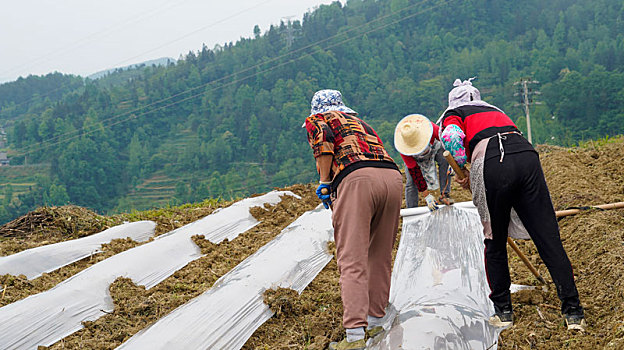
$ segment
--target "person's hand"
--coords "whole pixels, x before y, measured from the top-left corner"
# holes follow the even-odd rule
[[[325,209],[330,209],[331,201],[331,199],[326,199],[328,200],[322,200],[323,206],[324,204]]]
[[[464,176],[465,177],[461,178],[458,176],[455,177],[455,181],[464,189],[470,189],[470,174],[469,170],[465,169],[462,169]]]
[[[449,166],[448,165],[447,176],[453,176],[457,175],[455,173],[455,169],[454,171],[453,167]]]
[[[331,192],[331,185],[327,184],[321,184],[317,187],[316,192],[316,194],[318,197],[322,202],[325,208],[328,209],[331,204],[330,194]]]
[[[447,205],[447,206],[452,205],[455,203],[453,199],[449,196],[447,196],[443,195],[439,197],[438,201],[439,203]]]
[[[425,200],[430,211],[432,211],[432,212],[438,209],[439,208],[433,196],[433,195],[430,194],[425,197]]]

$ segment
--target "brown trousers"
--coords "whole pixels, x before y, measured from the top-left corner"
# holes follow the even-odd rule
[[[383,168],[365,167],[348,174],[340,183],[333,205],[332,220],[336,244],[337,260],[340,275],[341,295],[344,309],[342,325],[346,328],[355,328],[367,325],[367,315],[381,317],[385,315],[385,308],[388,304],[392,265],[392,250],[397,234],[402,197],[403,184],[400,172],[396,170]]]

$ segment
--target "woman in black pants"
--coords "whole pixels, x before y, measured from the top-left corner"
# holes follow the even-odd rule
[[[479,91],[468,81],[455,80],[455,87],[449,94],[449,106],[440,119],[442,143],[464,170],[466,178],[456,180],[465,188],[471,187],[473,194],[473,201],[477,207],[484,227],[486,272],[491,291],[490,298],[494,303],[495,313],[489,320],[492,325],[501,327],[513,324],[513,315],[509,288],[511,284],[508,265],[506,245],[508,233],[526,231],[533,241],[557,288],[558,295],[562,303],[561,307],[568,329],[585,330],[584,314],[575,283],[571,265],[560,239],[558,224],[537,152],[523,136],[508,116],[496,107],[481,100]],[[471,172],[463,168],[469,158],[471,165]],[[514,216],[520,220],[512,220]]]

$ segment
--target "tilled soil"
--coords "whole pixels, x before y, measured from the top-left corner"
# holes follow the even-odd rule
[[[588,327],[585,333],[568,332],[564,327],[560,313],[560,304],[550,276],[531,241],[515,241],[548,283],[548,290],[537,289],[513,294],[515,325],[501,333],[498,349],[624,349],[624,209],[600,210],[593,209],[559,219],[561,237],[573,266],[582,303],[585,308]],[[134,334],[185,302],[207,290],[217,279],[269,241],[300,215],[318,204],[313,185],[296,185],[286,189],[305,197],[299,201],[288,199],[274,207],[257,209],[252,213],[263,222],[234,240],[215,245],[197,236],[195,240],[206,256],[191,263],[157,286],[148,291],[126,279],[118,279],[110,288],[116,306],[114,312],[94,322],[86,322],[84,329],[55,344],[50,348],[113,349]],[[336,262],[334,258],[300,295],[291,290],[266,291],[265,301],[277,314],[260,327],[246,343],[243,349],[325,349],[330,341],[340,340],[344,333],[341,324],[342,311]],[[624,173],[618,168],[624,161],[624,139],[620,138],[605,144],[589,143],[582,148],[538,147],[555,210],[618,202],[624,201]],[[46,287],[35,286],[38,282],[10,276],[0,276],[0,282],[6,287],[0,306],[46,289],[93,263],[85,260],[41,277],[47,278]],[[132,220],[152,219],[158,221],[157,233],[162,233],[197,219],[228,203],[211,204],[204,207],[194,206],[134,214]],[[510,248],[509,254],[512,283],[540,286],[538,282]],[[0,252],[13,251],[23,238],[12,236],[0,241]],[[129,248],[137,243],[113,241],[110,245],[110,254]],[[470,200],[470,194],[454,185],[452,195],[457,202]],[[29,248],[45,243],[35,242],[22,243]],[[56,240],[70,239],[70,234]],[[90,259],[102,259],[96,255]]]
[[[582,304],[585,308],[588,327],[585,333],[569,332],[564,326],[560,311],[560,303],[547,270],[531,241],[515,241],[548,283],[548,289],[526,290],[512,295],[516,324],[501,333],[498,349],[624,349],[624,209],[600,210],[592,209],[574,215],[560,218],[561,239],[573,265]],[[590,143],[587,147],[570,149],[550,146],[538,148],[555,210],[611,203],[624,201],[624,173],[617,168],[624,162],[624,139],[620,138],[601,146]],[[345,335],[341,325],[342,309],[339,290],[337,266],[334,259],[298,298],[291,293],[284,296],[292,307],[277,312],[275,316],[260,327],[245,345],[244,349],[325,349],[330,341],[339,341]],[[513,283],[540,286],[538,282],[513,251],[509,249],[510,270]],[[469,193],[453,185],[452,197],[458,202],[472,199]]]
[[[44,245],[87,236],[104,230],[120,223],[120,219],[109,217],[104,217],[84,208],[75,206],[62,206],[60,207],[42,207],[25,215],[5,224],[0,227],[0,256],[10,255],[20,251]]]
[[[548,273],[531,241],[517,242],[548,282],[548,292],[534,291],[523,293],[531,294],[527,301],[526,294],[513,295],[516,324],[510,329],[502,332],[499,349],[624,349],[624,209],[604,210],[590,209],[576,215],[561,217],[559,221],[562,242],[570,258],[574,271],[581,300],[585,310],[588,327],[585,333],[568,332],[564,327],[560,313],[560,304]],[[554,147],[538,147],[555,210],[562,210],[571,207],[583,207],[624,201],[624,173],[619,167],[624,159],[624,139],[619,138],[608,144],[599,146],[591,142],[584,148],[565,149]],[[512,270],[512,282],[526,284],[537,284],[518,258],[510,255]]]
[[[113,312],[92,322],[84,322],[85,328],[69,336],[49,348],[54,349],[75,348],[98,349],[114,349],[137,332],[153,323],[176,308],[206,291],[221,277],[275,237],[295,218],[319,205],[313,190],[310,186],[296,185],[286,189],[303,197],[300,201],[290,196],[284,196],[281,202],[274,206],[269,206],[252,208],[251,212],[261,223],[231,241],[226,240],[218,244],[214,244],[199,236],[193,237],[194,242],[200,247],[204,256],[190,263],[148,291],[142,286],[137,286],[129,278],[118,278],[109,288],[115,307]]]
[[[156,236],[204,217],[217,209],[230,205],[232,202],[225,202],[217,203],[213,199],[196,205],[186,205],[181,207],[161,209],[111,217],[103,217],[83,208],[72,206],[41,208],[6,224],[0,228],[0,251],[2,256],[13,254],[23,250],[82,237],[99,232],[126,221],[152,220],[156,222]],[[0,275],[0,286],[2,290],[0,297],[0,307],[24,298],[50,289],[62,281],[91,266],[114,255],[147,242],[139,243],[129,239],[114,239],[110,243],[102,245],[101,252],[52,272],[43,275],[30,281],[23,275],[18,276]],[[28,226],[33,228],[28,232]]]

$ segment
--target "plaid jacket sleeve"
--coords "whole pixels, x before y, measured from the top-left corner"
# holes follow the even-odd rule
[[[313,154],[315,158],[325,154],[334,155],[334,134],[321,113],[307,117],[305,121],[308,142],[313,151]]]

